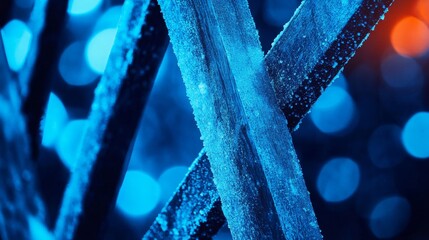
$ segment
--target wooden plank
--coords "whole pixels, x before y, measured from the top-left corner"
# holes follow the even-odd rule
[[[362,45],[381,18],[383,18],[393,0],[333,0],[327,1],[305,0],[299,9],[274,42],[278,48],[273,47],[267,55],[266,61],[269,74],[273,82],[278,103],[288,120],[289,125],[299,126],[300,121],[306,114],[312,105],[353,56],[358,48]]]
[[[353,56],[358,48],[362,45],[376,25],[383,17],[394,0],[364,0],[346,22],[342,16],[341,25],[334,14],[329,19],[334,27],[341,30],[337,33],[328,28],[323,28],[323,22],[314,22],[312,28],[316,28],[321,34],[333,34],[328,48],[318,49],[314,52],[304,51],[300,48],[285,47],[288,41],[292,43],[299,41],[303,34],[297,33],[287,29],[301,21],[309,21],[311,16],[299,13],[306,8],[300,7],[290,22],[285,25],[285,29],[279,35],[273,45],[272,49],[265,58],[268,71],[272,79],[277,79],[276,75],[282,75],[286,71],[291,71],[299,64],[294,61],[288,62],[282,59],[286,56],[296,56],[301,55],[300,59],[308,59],[313,57],[312,67],[306,67],[307,77],[299,78],[291,74],[298,86],[291,90],[296,97],[288,98],[277,98],[283,108],[285,116],[288,120],[289,130],[298,129],[299,123],[320,95],[320,89],[325,89]],[[150,240],[152,237],[190,239],[201,236],[210,237],[217,232],[226,220],[221,213],[220,200],[212,181],[206,172],[210,167],[205,155],[200,154],[175,194],[165,206],[144,237]],[[318,41],[318,35],[306,35],[308,41]],[[285,106],[299,106],[290,111]],[[306,104],[301,104],[302,98],[306,98]],[[332,67],[333,62],[339,63],[336,67]],[[280,80],[275,80],[278,87]],[[278,56],[271,56],[274,52]],[[326,1],[326,5],[332,1]],[[333,7],[329,6],[327,11]],[[306,0],[307,8],[309,3]],[[276,93],[280,91],[275,89]],[[203,194],[194,194],[198,192]]]
[[[225,222],[225,218],[222,211],[219,196],[215,185],[213,181],[213,175],[211,171],[209,161],[204,151],[202,151],[195,161],[192,165],[185,179],[180,185],[175,195],[169,200],[169,204],[163,209],[150,229],[143,238],[146,239],[209,239],[216,234],[217,230],[223,226]],[[193,199],[199,199],[196,201]]]
[[[222,201],[222,208],[235,239],[275,239],[304,237],[312,239],[321,239],[320,233],[287,125],[286,121],[276,103],[275,96],[265,69],[263,54],[246,0],[224,1],[198,0],[176,1],[162,1],[160,3],[182,74],[197,124],[200,129],[211,167],[218,192]]]
[[[64,195],[59,217],[56,224],[55,233],[57,239],[100,239],[105,221],[109,212],[114,206],[119,188],[123,180],[123,176],[128,164],[128,151],[133,141],[136,130],[159,66],[168,44],[167,30],[163,22],[159,7],[155,0],[127,0],[124,4],[120,24],[104,75],[95,91],[95,99],[92,106],[89,118],[89,125],[84,137],[76,165]]]

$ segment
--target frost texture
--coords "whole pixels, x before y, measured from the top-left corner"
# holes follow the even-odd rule
[[[288,125],[291,130],[297,128],[299,123],[326,87],[328,86],[370,34],[379,20],[383,18],[393,0],[375,0],[353,1],[349,3],[342,1],[313,1],[306,1],[298,8],[290,22],[285,25],[284,29],[273,43],[272,49],[265,58],[265,62],[272,81],[275,82],[274,89],[278,97],[278,101],[288,121]],[[200,213],[205,216],[210,212],[220,212],[220,204],[212,204],[220,201],[215,188],[205,188],[200,185],[212,186],[212,180],[203,175],[198,176],[199,172],[208,166],[201,160],[206,156],[200,155],[194,163],[187,177],[173,197],[160,214],[169,223],[165,223],[169,228],[161,234],[174,238],[169,233],[174,232],[177,226],[187,226],[193,230],[198,229],[214,235],[220,227],[219,221],[225,221],[224,216],[212,214],[205,222],[195,215]],[[292,48],[291,45],[298,44],[303,38],[312,44],[319,42],[322,36],[331,35],[323,48],[315,48],[315,52],[305,51],[306,46],[302,44],[296,48]],[[314,21],[309,14],[301,13],[318,4],[325,6],[324,10],[329,19]],[[203,198],[193,193],[202,189],[206,189],[214,192],[209,192],[204,196],[214,196],[210,199]],[[334,15],[333,12],[339,12],[335,7],[340,5],[340,9],[344,9],[343,2],[353,7],[343,13]],[[155,226],[160,224],[157,219],[146,235],[155,234],[160,234]],[[281,87],[289,87],[290,95],[281,96],[281,91],[287,91]],[[302,30],[294,26],[296,24],[303,25],[299,22],[308,23]],[[180,235],[179,239],[193,237],[191,230],[191,235]],[[170,209],[175,209],[174,215],[179,213],[181,217],[176,219]],[[294,67],[300,68],[304,72],[297,74]],[[286,82],[290,79],[295,85],[287,86]],[[310,30],[318,34],[303,34],[300,32],[311,32]],[[199,88],[207,91],[205,85],[201,84]],[[206,204],[212,208],[197,208]],[[194,176],[193,181],[189,181],[189,176]],[[307,64],[305,68],[301,68],[302,63]],[[293,70],[296,74],[286,72]],[[307,63],[308,59],[312,59],[312,62]],[[293,106],[291,112],[288,106]],[[287,78],[285,74],[291,74]],[[179,201],[181,207],[177,207]],[[305,102],[301,103],[304,98]]]
[[[167,46],[167,32],[165,27],[156,28],[148,23],[158,23],[162,19],[155,1],[143,0],[127,0],[124,4],[120,24],[104,75],[96,89],[86,132],[78,156],[76,167],[73,172],[65,193],[55,231],[56,238],[60,239],[99,238],[98,233],[116,195],[116,190],[120,184],[123,170],[127,165],[127,152],[134,135],[142,111],[164,52]]]
[[[301,171],[292,143],[286,121],[276,103],[275,96],[265,69],[263,55],[256,30],[246,1],[159,1],[162,9],[187,90],[197,123],[200,129],[210,161],[215,183],[222,201],[222,208],[235,239],[273,239],[305,237],[309,239],[317,239],[321,237]]]
[[[299,122],[306,114],[311,106],[352,57],[387,11],[393,0],[348,0],[318,1],[312,0],[303,2],[289,23],[285,25],[284,29],[274,41],[273,46],[280,46],[277,48],[273,47],[267,55],[266,62],[269,74],[275,90],[278,103],[288,120],[289,126],[294,125],[299,126]]]
[[[175,204],[168,205],[163,209],[150,229],[146,234],[143,239],[178,239],[201,238],[209,238],[217,232],[211,232],[212,226],[222,227],[225,221],[220,207],[220,203],[215,184],[212,181],[213,177],[207,156],[202,151],[198,157],[198,160],[194,162],[184,180],[177,191],[182,193],[173,196],[169,201]],[[192,221],[188,221],[190,216],[192,216]],[[205,185],[199,183],[205,182]]]

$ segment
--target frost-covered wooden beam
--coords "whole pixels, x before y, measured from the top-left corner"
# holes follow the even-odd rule
[[[273,81],[279,89],[275,88],[278,98],[279,105],[283,107],[285,116],[288,120],[289,130],[297,129],[299,123],[320,95],[323,89],[327,87],[369,35],[371,31],[383,17],[393,0],[385,0],[381,1],[367,0],[352,4],[360,7],[353,7],[353,11],[345,11],[348,16],[340,15],[334,15],[335,6],[342,3],[338,1],[311,1],[305,0],[294,16],[279,35],[265,58],[268,71]],[[166,205],[148,231],[144,237],[189,239],[201,236],[209,237],[215,235],[226,220],[221,212],[220,200],[211,177],[210,164],[205,154],[200,154],[192,166],[175,194]],[[324,21],[312,19],[312,15],[301,13],[313,7],[316,2],[326,7],[323,13],[330,17]],[[313,51],[306,51],[305,46],[291,47],[292,44],[298,44],[304,36],[307,42],[313,44],[325,38],[329,35],[330,42],[322,42],[327,47],[317,48]],[[296,83],[295,87],[289,90],[292,97],[286,98],[279,95],[280,90],[287,86],[280,83],[287,80]],[[301,64],[308,62],[314,67],[307,66],[302,73],[296,75],[290,74],[291,79],[283,77],[287,71],[292,71],[296,68],[302,68]],[[301,22],[309,23],[302,29],[295,28],[296,23],[302,26]],[[287,106],[297,106],[293,111],[289,111]],[[301,104],[301,99],[305,99],[306,104]],[[318,34],[307,34],[312,31]],[[338,66],[332,67],[336,61]]]
[[[18,82],[12,76],[7,62],[2,39],[0,36],[0,239],[36,239],[37,236],[32,235],[30,228],[33,223],[37,222],[43,225],[44,220],[42,203],[37,192],[36,183],[37,180],[34,174],[34,163],[30,157],[28,138],[25,125],[24,118],[20,110],[21,104],[19,94]]]
[[[215,184],[222,201],[222,209],[234,239],[293,239],[299,237],[320,240],[321,236],[298,160],[295,153],[287,122],[277,105],[274,92],[265,69],[264,58],[254,23],[246,0],[229,0],[224,1],[210,0],[159,0],[173,46],[182,74],[197,124],[200,130],[210,162]]]
[[[153,239],[211,239],[224,224],[226,220],[221,209],[221,204],[217,190],[213,180],[213,175],[210,168],[210,163],[203,149],[190,168],[186,177],[180,185],[176,193],[172,197],[167,205],[165,206],[143,238],[148,240]]]
[[[305,0],[289,23],[285,25],[285,28],[274,42],[280,48],[272,48],[267,57],[267,67],[275,89],[279,105],[287,118],[289,124],[298,126],[300,121],[331,81],[341,70],[367,38],[370,32],[384,15],[394,0]]]
[[[77,161],[64,195],[59,217],[56,224],[55,233],[57,239],[100,239],[101,230],[107,218],[108,213],[114,206],[118,190],[122,182],[124,173],[128,164],[128,152],[138,125],[143,110],[159,66],[168,44],[168,35],[157,3],[153,0],[127,0],[124,4],[118,31],[105,73],[95,91],[95,97],[89,117],[89,125],[85,135]]]
[[[32,155],[33,159],[37,159],[38,151],[40,147],[41,138],[40,133],[40,122],[45,110],[51,88],[52,73],[56,70],[60,54],[59,46],[61,37],[61,33],[65,25],[67,13],[68,0],[48,0],[46,7],[43,6],[44,0],[40,1],[36,1],[36,5],[30,23],[34,36],[32,47],[30,51],[28,59],[25,66],[20,75],[20,79],[23,83],[23,93],[24,98],[22,110],[26,118],[27,125],[27,129],[29,133]]]

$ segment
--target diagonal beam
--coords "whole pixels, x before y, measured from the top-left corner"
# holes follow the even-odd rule
[[[270,80],[265,70],[263,54],[253,20],[246,0],[231,0],[227,1],[207,0],[161,0],[159,1],[188,94],[197,124],[200,130],[211,166],[216,186],[222,202],[222,208],[235,239],[292,239],[302,237],[310,239],[322,239],[311,204],[298,159],[295,152],[285,118],[276,103],[275,94],[270,84]]]
[[[368,37],[370,33],[387,11],[393,0],[365,0],[353,3],[356,7],[351,8],[344,14],[334,14],[334,6],[341,6],[339,2],[306,0],[298,9],[293,17],[276,39],[272,48],[265,57],[265,62],[277,94],[277,99],[288,121],[289,130],[296,129],[302,119],[323,91],[354,55],[356,51]],[[202,152],[194,162],[185,178],[174,195],[160,213],[144,237],[146,240],[155,238],[162,239],[190,239],[198,237],[207,238],[213,237],[226,221],[222,213],[220,200],[215,186],[212,180],[212,175],[206,155]],[[313,15],[305,14],[304,11],[310,11],[318,3],[324,6],[325,16],[330,18],[316,21]],[[323,46],[315,47],[310,51],[304,51],[306,45],[300,44],[303,39],[309,44],[314,44],[322,39]],[[281,82],[291,81],[295,83],[292,88]],[[282,92],[289,92],[290,97],[281,97]],[[295,68],[301,68],[301,72],[294,76]],[[301,23],[310,23],[304,28]],[[304,98],[305,104],[300,103]],[[289,106],[296,106],[290,110]],[[303,70],[301,64],[306,66]],[[302,29],[295,26],[300,25]],[[312,11],[317,16],[317,12]]]
[[[40,198],[37,188],[37,178],[34,173],[34,157],[30,154],[33,150],[31,143],[32,137],[39,137],[39,128],[32,131],[34,135],[30,136],[28,132],[31,127],[26,124],[26,113],[22,111],[23,105],[21,97],[22,90],[33,86],[28,86],[28,81],[19,82],[11,73],[5,56],[2,38],[0,36],[0,104],[2,110],[0,116],[0,178],[0,239],[31,239],[35,237],[30,235],[34,223],[43,225],[45,220],[43,203]],[[58,31],[61,27],[66,14],[67,0],[42,1],[35,2],[30,22],[33,35],[32,47],[24,69],[19,74],[25,73],[27,81],[34,67],[39,73],[39,77],[47,76],[41,71],[48,70],[43,64],[49,65],[52,52],[56,45]],[[1,3],[0,25],[3,26],[11,15],[13,1],[7,0]],[[47,54],[43,55],[38,51],[38,47]],[[37,66],[33,67],[34,61],[38,62]],[[32,107],[34,102],[30,101],[30,107]],[[47,51],[47,44],[50,49]]]
[[[167,30],[164,25],[158,4],[153,0],[127,0],[124,4],[118,30],[105,72],[95,91],[95,97],[89,117],[89,125],[83,140],[75,168],[65,192],[59,216],[55,228],[56,239],[102,239],[101,233],[109,212],[114,206],[118,189],[122,182],[124,172],[128,164],[128,151],[131,144],[155,77],[168,44]]]
[[[11,73],[6,57],[2,36],[0,36],[0,239],[32,239],[36,236],[31,236],[31,223],[37,222],[40,224],[44,224],[44,207],[37,190],[37,180],[34,173],[34,163],[30,156],[28,138],[26,130],[24,117],[20,111],[19,90],[18,83]]]
[[[27,128],[30,140],[32,159],[37,160],[41,141],[40,132],[40,122],[45,110],[51,88],[52,74],[57,67],[57,63],[61,53],[59,48],[61,35],[65,25],[67,17],[67,12],[68,0],[49,0],[46,5],[46,9],[41,8],[44,13],[38,12],[39,6],[35,7],[35,15],[32,16],[32,21],[40,21],[40,19],[35,20],[37,13],[46,15],[42,24],[42,28],[40,32],[35,31],[36,34],[34,43],[24,69],[20,75],[22,81],[25,85],[23,94],[25,95],[23,103],[22,110],[26,118]],[[35,3],[38,5],[42,3]]]
[[[278,103],[288,121],[290,128],[294,129],[300,122],[323,91],[343,68],[367,38],[378,22],[382,18],[394,0],[336,0],[332,1],[305,0],[290,21],[274,42],[275,47],[270,50],[266,57],[266,65],[274,86]]]

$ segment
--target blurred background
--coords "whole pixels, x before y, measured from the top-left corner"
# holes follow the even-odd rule
[[[320,227],[326,239],[429,239],[429,30],[429,0],[396,0],[390,11],[344,70],[316,103],[297,131],[293,133],[294,141]],[[53,87],[42,126],[43,146],[38,169],[42,194],[47,206],[50,228],[54,225],[64,189],[72,169],[96,87],[105,68],[121,11],[122,0],[71,0],[68,9],[69,18],[61,38],[62,54],[53,77]],[[118,197],[115,210],[110,216],[107,239],[137,239],[142,236],[183,178],[188,168],[203,146],[194,120],[174,54],[169,46],[160,68],[131,153],[131,161]],[[35,0],[15,0],[12,18],[1,30],[9,66],[16,74],[22,68],[29,51],[32,35],[28,22]],[[301,2],[297,0],[249,0],[250,5],[265,53],[269,49],[273,40]],[[228,228],[224,227],[215,239],[230,239]]]

